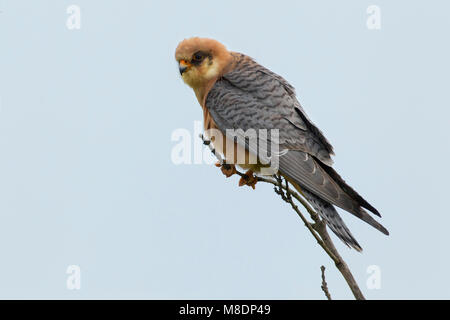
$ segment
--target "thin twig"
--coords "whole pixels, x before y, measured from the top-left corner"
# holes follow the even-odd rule
[[[288,187],[283,187],[289,196],[293,197],[301,203],[303,207],[307,210],[315,224],[311,224],[303,215],[293,201],[289,201],[289,202],[294,210],[302,220],[306,226],[318,243],[331,258],[349,286],[354,296],[358,300],[365,300],[364,296],[361,291],[348,266],[337,250],[327,231],[325,223],[306,201],[299,194]],[[258,181],[269,183],[275,186],[279,186],[278,182],[270,178],[258,177]]]
[[[309,204],[303,203],[303,199],[296,192],[289,188],[287,184],[283,187],[280,179],[278,174],[277,181],[274,181],[269,179],[258,177],[258,181],[262,181],[276,185],[275,192],[280,195],[283,200],[291,205],[293,209],[303,221],[305,225],[314,237],[318,243],[325,251],[336,264],[340,263],[339,259],[335,255],[327,246],[321,238],[320,234],[316,230],[314,225],[309,222],[301,212],[298,207],[293,200],[292,196],[293,197],[300,201],[310,214],[311,216],[316,215],[313,218],[316,224],[323,223],[313,209],[309,207]],[[282,190],[286,190],[287,197]]]
[[[325,294],[328,300],[332,300],[331,296],[328,289],[327,283],[325,277],[325,266],[322,265],[320,269],[321,269],[321,271],[322,283],[321,288]]]
[[[336,248],[327,231],[325,223],[302,196],[298,193],[290,188],[287,179],[285,179],[285,184],[283,187],[281,175],[277,174],[273,178],[257,177],[257,181],[268,183],[274,185],[274,191],[286,202],[290,204],[293,209],[301,219],[307,228],[314,237],[318,243],[333,261],[340,272],[346,281],[354,296],[358,300],[365,300],[363,295],[347,264],[340,255]],[[199,135],[205,145],[207,145],[214,156],[218,159],[221,164],[225,164],[225,161],[220,154],[215,151],[211,144],[211,141],[207,140],[203,135]],[[313,224],[307,220],[293,200],[293,198],[300,202],[307,211],[313,221]],[[236,170],[239,176],[244,176],[246,175]]]

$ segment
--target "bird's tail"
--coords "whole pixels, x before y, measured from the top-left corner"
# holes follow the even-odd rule
[[[299,192],[305,196],[306,200],[310,203],[313,208],[326,223],[328,226],[343,243],[352,248],[360,252],[362,251],[362,248],[357,241],[353,236],[339,215],[337,211],[333,205],[327,202],[316,196],[312,193],[304,189],[299,190]],[[298,185],[294,185],[297,189],[298,189]]]

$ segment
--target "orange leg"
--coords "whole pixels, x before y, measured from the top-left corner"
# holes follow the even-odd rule
[[[252,170],[248,170],[244,175],[239,181],[239,186],[247,185],[248,186],[252,187],[252,189],[255,189],[255,186],[258,180],[257,179]]]
[[[236,169],[234,165],[230,164],[222,164],[219,162],[215,163],[216,167],[220,167],[223,174],[228,178],[235,174],[236,173]]]

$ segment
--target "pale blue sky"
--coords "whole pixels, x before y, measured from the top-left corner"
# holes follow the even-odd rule
[[[342,176],[383,213],[382,223],[392,232],[388,238],[345,212],[341,214],[364,249],[362,255],[336,242],[367,298],[450,298],[448,210],[449,107],[450,5],[444,1],[301,1],[121,1],[32,1],[4,0],[0,2],[0,298],[213,298],[324,299],[320,286],[320,265],[327,265],[327,280],[333,298],[353,298],[342,278],[288,205],[281,202],[268,185],[258,185],[256,191],[237,188],[237,178],[225,179],[215,167],[206,165],[175,165],[171,162],[172,132],[179,127],[193,130],[194,121],[203,117],[192,91],[181,82],[173,56],[178,41],[194,35],[217,38],[232,50],[244,52],[291,82],[297,89],[300,102],[336,148],[335,166]],[[70,265],[81,266],[81,290],[66,289],[66,268]],[[67,7],[73,3],[81,7],[81,30],[66,29]],[[381,8],[381,30],[368,30],[366,8],[374,3]],[[367,266],[378,265],[381,271],[381,290],[367,289]]]

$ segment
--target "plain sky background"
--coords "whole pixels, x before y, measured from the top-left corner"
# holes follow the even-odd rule
[[[387,237],[342,211],[342,216],[364,249],[362,255],[335,241],[368,299],[450,298],[449,216],[449,138],[450,6],[448,1],[188,1],[38,1],[2,0],[0,10],[0,298],[135,298],[140,299],[187,298],[325,299],[320,287],[320,266],[325,264],[329,288],[333,298],[352,299],[351,293],[336,269],[289,206],[281,201],[269,185],[257,185],[256,191],[237,188],[238,178],[225,179],[216,167],[208,165],[173,165],[171,133],[180,127],[193,131],[194,121],[203,117],[192,90],[180,80],[173,53],[180,40],[195,35],[216,38],[233,50],[245,53],[291,82],[297,89],[300,102],[336,148],[335,169],[383,214],[381,221],[392,233]],[[81,7],[81,30],[67,30],[67,8],[71,3]],[[78,265],[81,269],[81,290],[66,289],[67,266]],[[381,30],[368,30],[366,7],[374,4],[381,8]],[[377,265],[381,271],[381,288],[373,291],[366,287],[368,266]]]

